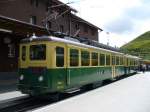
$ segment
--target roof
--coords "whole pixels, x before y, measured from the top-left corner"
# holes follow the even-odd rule
[[[52,2],[54,2],[59,5],[53,6],[51,6],[53,7],[51,8],[59,6],[63,6],[70,9],[72,11],[76,13],[79,12],[77,10],[67,5],[68,4],[70,3],[64,3],[58,0],[52,0]]]
[[[74,20],[76,21],[87,24],[88,25],[97,29],[101,31],[104,31],[102,29],[98,27],[87,21],[78,16],[74,15],[76,14],[71,14],[72,18],[76,19]]]
[[[19,32],[20,33],[25,35],[30,34],[36,33],[37,35],[41,34],[39,35],[47,34],[48,34],[48,33],[46,28],[41,26],[31,24],[27,22],[25,22],[18,20],[7,17],[0,15],[0,28],[10,30],[15,33]]]
[[[70,15],[75,18],[77,22],[78,19],[78,22],[84,23],[97,29],[101,31],[104,31],[102,29],[96,26],[89,22],[85,20],[80,17],[73,14]],[[53,0],[54,3],[55,1],[58,5],[61,4],[68,8],[70,8],[72,11],[77,12],[77,10],[73,8],[72,8],[66,4],[65,4],[62,2],[58,0]],[[54,5],[54,7],[55,7],[55,6]]]

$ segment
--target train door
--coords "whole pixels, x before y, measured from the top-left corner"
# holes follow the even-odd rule
[[[115,73],[116,69],[115,71],[116,58],[115,55],[112,55],[112,78],[113,80],[116,76],[116,71]]]
[[[79,49],[78,48],[74,46],[71,46],[67,48],[67,84],[68,86],[72,86],[78,84],[78,81],[77,81],[79,77],[80,71],[80,69],[78,69],[79,63]]]
[[[67,51],[65,46],[60,44],[61,45],[56,45],[55,49],[56,55],[56,65],[57,71],[55,71],[55,76],[54,76],[56,79],[57,84],[56,85],[58,89],[63,89],[66,85],[66,62],[67,64],[66,60],[66,56],[67,52],[66,54]]]

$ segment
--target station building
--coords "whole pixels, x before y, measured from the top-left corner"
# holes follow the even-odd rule
[[[1,53],[0,58],[0,74],[9,74],[13,73],[16,74],[18,66],[18,65],[19,43],[21,39],[29,37],[34,33],[38,36],[43,35],[49,35],[49,32],[62,32],[72,36],[83,37],[89,38],[98,41],[98,31],[103,31],[100,28],[81,18],[76,15],[77,11],[69,6],[57,0],[1,0],[0,3],[0,49]]]

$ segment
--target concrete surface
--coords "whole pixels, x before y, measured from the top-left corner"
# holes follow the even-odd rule
[[[113,83],[99,88],[84,94],[79,95],[54,104],[52,104],[34,111],[32,112],[150,112],[150,72],[148,72],[143,74],[143,73],[132,76]]]
[[[25,96],[27,95],[20,93],[22,92],[17,91],[13,91],[11,92],[4,93],[2,94],[1,92],[0,97],[0,102],[2,102],[6,100],[9,100],[13,98],[17,98],[20,97]]]

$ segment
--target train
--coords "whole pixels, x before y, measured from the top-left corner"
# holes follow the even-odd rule
[[[72,39],[56,37],[57,36],[41,36],[39,37],[35,36],[31,36],[33,37],[24,39],[20,42],[19,53],[19,68],[18,72],[19,76],[18,88],[22,93],[31,95],[32,96],[41,96],[75,91],[83,87],[94,87],[94,85],[99,84],[106,80],[114,80],[123,75],[127,75],[131,74],[136,73],[137,69],[138,69],[139,63],[140,58],[130,55],[124,54],[124,53],[108,49],[106,49],[82,43],[76,39],[72,38]]]

